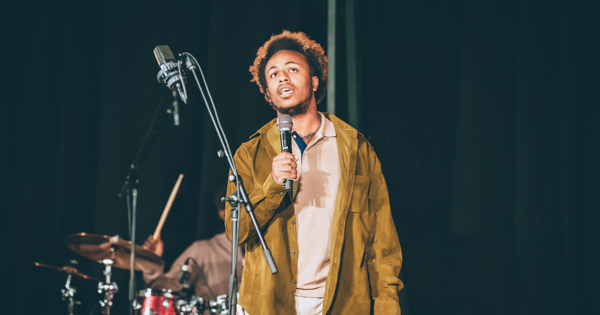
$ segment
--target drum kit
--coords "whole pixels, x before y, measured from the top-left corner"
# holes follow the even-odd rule
[[[112,281],[112,268],[130,269],[130,256],[132,248],[131,242],[122,239],[118,236],[111,237],[104,235],[83,233],[71,234],[65,238],[66,245],[75,252],[85,257],[104,265],[104,280],[99,280],[81,273],[74,266],[65,266],[60,268],[35,262],[34,266],[68,274],[65,286],[61,291],[62,301],[67,301],[68,315],[74,315],[75,305],[82,304],[75,300],[76,288],[72,286],[72,276],[97,282],[98,293],[103,295],[99,303],[102,309],[102,314],[110,315],[113,304],[114,295],[119,291],[118,285]],[[145,289],[140,291],[133,306],[137,315],[203,315],[206,309],[210,310],[210,314],[217,314],[222,315],[229,314],[227,306],[228,300],[227,295],[218,296],[216,301],[206,301],[201,297],[191,296],[187,298],[182,294],[168,290]],[[135,270],[143,271],[149,268],[163,267],[164,263],[160,257],[138,245],[135,245]]]

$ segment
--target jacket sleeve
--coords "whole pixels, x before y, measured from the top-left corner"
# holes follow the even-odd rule
[[[254,212],[260,229],[263,230],[268,224],[281,204],[286,194],[284,186],[276,183],[273,179],[270,172],[265,181],[260,183],[254,175],[252,166],[255,161],[244,146],[238,149],[234,157],[234,160],[238,173],[242,179],[245,188],[249,198],[254,207]],[[253,239],[257,236],[255,228],[251,219],[244,206],[240,206],[239,221],[239,244],[241,245]],[[232,239],[231,220],[231,206],[227,202],[226,209],[225,227],[228,237]],[[228,197],[237,190],[235,182],[229,182],[227,192]],[[271,161],[264,161],[269,163],[270,166]]]
[[[369,211],[373,213],[376,227],[373,232],[372,241],[366,245],[367,257],[367,265],[370,282],[371,292],[374,302],[374,314],[400,314],[400,309],[398,293],[403,287],[403,283],[398,277],[400,272],[402,261],[402,256],[400,244],[394,222],[391,213],[387,186],[381,170],[380,162],[369,143],[370,155],[369,153],[370,163],[371,185],[369,193]]]

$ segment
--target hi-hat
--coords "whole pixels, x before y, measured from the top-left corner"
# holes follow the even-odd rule
[[[65,242],[70,249],[83,256],[95,261],[100,262],[106,259],[112,259],[115,267],[123,269],[130,269],[131,242],[123,240],[118,236],[110,237],[105,235],[82,233],[76,233],[65,238]],[[139,245],[135,245],[135,270],[150,270],[164,265],[164,261],[160,257],[149,251],[144,249]]]

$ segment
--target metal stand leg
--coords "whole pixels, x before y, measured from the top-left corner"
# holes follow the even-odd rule
[[[72,276],[73,275],[69,274],[66,281],[65,288],[61,290],[62,294],[62,299],[63,301],[68,300],[68,309],[69,315],[74,315],[74,305],[76,304],[80,304],[80,302],[74,300],[74,294],[76,293],[76,289],[70,285],[72,277]]]
[[[229,301],[227,306],[228,314],[236,314],[237,298],[237,294],[238,290],[237,285],[237,255],[238,251],[239,231],[239,202],[238,193],[234,192],[230,197],[223,197],[221,201],[226,201],[230,203],[231,207],[232,235],[232,252],[231,273],[229,285]]]
[[[112,272],[112,267],[114,264],[114,259],[106,259],[99,262],[105,265],[104,276],[105,274],[105,282],[99,282],[98,287],[98,293],[105,293],[105,299],[100,301],[99,302],[103,309],[101,314],[110,315],[110,309],[114,303],[112,301],[115,293],[118,291],[118,287],[116,283],[112,282],[111,278]]]

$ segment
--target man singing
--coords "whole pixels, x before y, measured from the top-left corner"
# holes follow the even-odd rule
[[[401,248],[391,214],[387,186],[381,171],[381,165],[372,147],[361,133],[331,114],[317,112],[317,104],[325,97],[328,79],[327,58],[321,46],[301,32],[295,33],[285,31],[272,37],[259,50],[250,71],[268,103],[274,108],[278,115],[289,114],[293,121],[291,153],[281,153],[280,136],[275,119],[264,126],[237,150],[234,158],[236,166],[255,209],[255,215],[279,270],[277,274],[271,274],[249,215],[244,210],[240,211],[239,243],[245,245],[246,253],[239,302],[250,315],[313,314],[400,314],[398,293],[404,286],[398,277],[402,261]],[[294,179],[294,190],[287,193],[283,185],[284,179]],[[228,195],[236,190],[235,183],[229,183]],[[230,220],[231,210],[227,204],[226,223]],[[231,227],[226,224],[226,231],[231,238]]]

